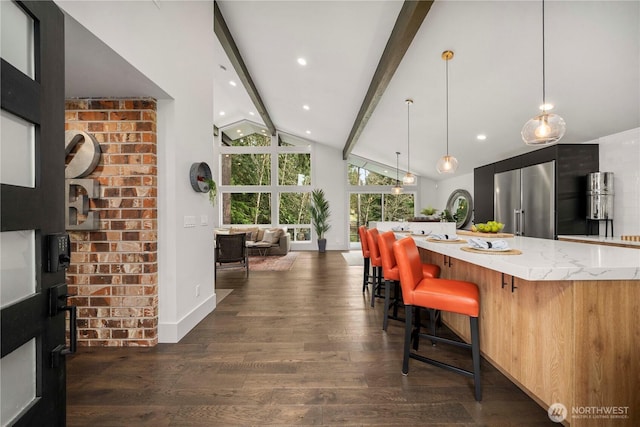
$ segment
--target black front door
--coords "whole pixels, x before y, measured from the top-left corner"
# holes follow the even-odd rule
[[[1,81],[0,194],[1,225],[0,242],[1,386],[2,406],[0,410],[1,425],[36,426],[63,426],[65,422],[65,347],[65,327],[67,315],[64,263],[67,259],[64,231],[64,21],[62,12],[51,1],[0,1],[2,41],[0,77]],[[51,265],[50,260],[54,251],[56,262]]]

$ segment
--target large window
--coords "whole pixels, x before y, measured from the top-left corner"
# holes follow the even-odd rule
[[[221,176],[219,190],[222,196],[222,225],[241,224],[265,224],[286,226],[293,241],[302,242],[311,241],[311,224],[309,210],[309,203],[311,187],[311,144],[303,139],[280,133],[274,138],[268,136],[266,130],[252,122],[243,122],[221,130],[220,163]]]
[[[368,226],[370,221],[399,221],[404,222],[414,217],[414,194],[400,194],[398,195],[386,193],[361,193],[357,192],[350,195],[350,241],[355,242],[359,240],[357,229],[361,225]]]
[[[225,154],[221,160],[221,185],[258,185],[262,186],[271,184],[271,158],[270,154]]]
[[[293,241],[311,241],[311,230],[308,224],[311,223],[309,207],[310,193],[306,192],[299,193],[293,192],[289,193],[285,192],[281,192],[279,202],[279,224],[287,224],[291,226],[288,231]]]
[[[271,193],[247,193],[249,192],[238,193],[226,192],[222,194],[223,206],[223,223],[228,224],[271,224]]]
[[[286,185],[307,186],[311,183],[311,178],[310,174],[311,170],[311,156],[307,153],[282,153],[278,155],[278,185]]]
[[[370,221],[407,221],[414,217],[415,194],[406,188],[403,193],[397,195],[392,193],[391,189],[396,183],[396,176],[403,175],[403,172],[359,158],[350,158],[348,168],[348,181],[350,185],[350,242],[359,242],[358,227],[362,225],[368,226]]]

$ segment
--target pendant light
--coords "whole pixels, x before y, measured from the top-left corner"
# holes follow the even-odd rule
[[[458,160],[453,156],[449,155],[449,93],[448,62],[452,59],[454,55],[453,51],[448,50],[443,52],[441,56],[444,61],[445,59],[446,67],[446,146],[447,148],[446,155],[439,159],[436,166],[439,173],[454,173],[458,166]]]
[[[407,104],[407,148],[408,162],[407,171],[403,179],[403,185],[416,185],[416,176],[410,172],[410,157],[411,159],[410,152],[410,106],[414,101],[411,99],[406,99],[405,101]]]
[[[566,129],[565,121],[559,115],[546,112],[551,108],[546,102],[546,97],[545,88],[546,84],[545,63],[545,25],[544,27],[545,17],[544,0],[542,2],[542,98],[542,113],[534,117],[525,123],[522,129],[521,134],[523,141],[528,145],[544,145],[554,143],[558,141],[564,136]]]
[[[400,152],[396,152],[397,161],[396,164],[397,164],[396,169],[396,184],[392,189],[392,193],[397,195],[398,194],[402,193],[403,189],[404,188],[400,185],[399,176],[399,158]]]

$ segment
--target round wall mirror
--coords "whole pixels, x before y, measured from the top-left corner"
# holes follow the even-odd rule
[[[461,189],[456,189],[451,194],[448,200],[446,207],[455,220],[457,229],[463,228],[470,221],[473,209],[472,197],[468,191]]]

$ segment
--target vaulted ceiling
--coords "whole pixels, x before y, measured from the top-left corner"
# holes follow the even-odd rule
[[[457,174],[470,173],[474,167],[535,149],[524,144],[519,132],[526,121],[538,113],[542,98],[542,1],[434,1],[382,95],[369,104],[365,100],[368,90],[377,85],[374,76],[403,4],[399,1],[223,1],[216,2],[270,120],[278,130],[290,133],[390,166],[396,165],[395,151],[401,151],[400,168],[407,167],[407,144],[410,136],[411,171],[425,177],[442,180],[434,165],[445,152],[447,135],[445,62],[440,57],[444,50],[453,50],[455,55],[449,64],[449,152],[460,160]],[[562,143],[584,142],[640,126],[640,1],[572,1],[546,0],[545,9],[546,96],[568,125]],[[264,121],[221,44],[213,54],[219,66],[214,74],[214,122],[220,129],[245,119],[264,125]],[[372,110],[363,123],[358,120],[363,103]],[[349,147],[351,130],[360,125],[361,132]],[[408,115],[405,99],[414,99]],[[306,58],[307,66],[298,65],[297,58]],[[480,133],[487,136],[482,142],[476,138]]]

